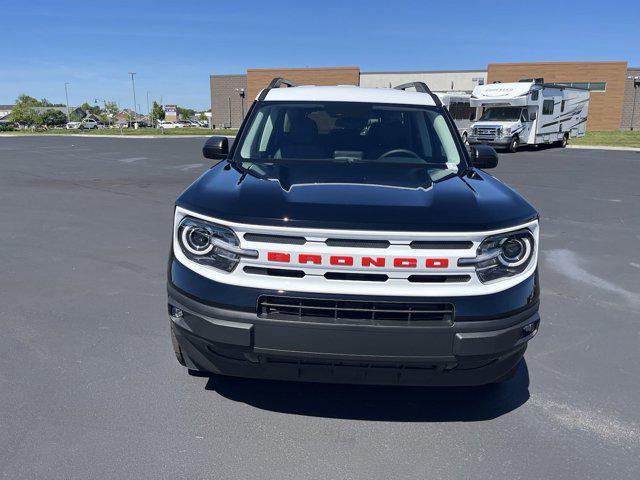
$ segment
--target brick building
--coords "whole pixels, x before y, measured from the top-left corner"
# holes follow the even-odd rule
[[[632,125],[634,130],[640,130],[640,68],[629,68],[627,71],[627,77],[625,80],[625,90],[622,111],[620,130],[630,130]]]
[[[234,74],[232,75],[213,75],[210,77],[211,99],[211,122],[217,127],[227,128],[232,127],[237,128],[240,124],[242,120],[242,111],[249,107],[253,99],[245,94],[246,98],[242,98],[241,93],[247,91],[247,75],[241,74]]]
[[[414,81],[424,81],[435,91],[460,90],[470,92],[475,85],[497,81],[511,82],[526,78],[542,77],[548,83],[568,83],[591,90],[588,126],[589,131],[630,129],[632,115],[635,129],[640,129],[640,84],[634,88],[634,80],[627,77],[640,76],[640,68],[629,68],[624,60],[604,62],[545,62],[493,63],[485,70],[418,71],[400,72],[360,72],[358,67],[295,68],[279,69],[248,69],[247,74],[221,75],[212,75],[210,79],[212,116],[213,124],[220,127],[239,127],[243,116],[261,89],[266,87],[273,77],[283,77],[303,85],[333,85],[346,84],[373,87],[387,87]],[[633,115],[634,99],[636,103]]]

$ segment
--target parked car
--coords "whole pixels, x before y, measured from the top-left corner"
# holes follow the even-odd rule
[[[185,127],[183,125],[177,122],[173,121],[161,121],[159,122],[158,123],[157,128],[166,129],[181,128]]]
[[[343,86],[298,88],[284,79],[275,79],[257,97],[233,144],[226,136],[212,137],[203,146],[203,155],[217,162],[180,195],[176,202],[168,274],[168,313],[176,358],[190,370],[221,375],[306,381],[407,385],[479,385],[501,382],[515,375],[530,340],[537,334],[540,320],[538,267],[539,213],[519,194],[483,170],[496,167],[499,159],[493,147],[481,144],[467,149],[448,111],[424,83],[416,82],[391,89]]]
[[[104,124],[96,120],[92,119],[84,119],[80,122],[79,122],[77,127],[75,128],[82,129],[94,129],[105,128]]]
[[[66,125],[66,129],[78,129],[80,126],[81,122],[68,122]]]

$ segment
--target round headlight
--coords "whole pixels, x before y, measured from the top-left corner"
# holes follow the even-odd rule
[[[239,262],[240,254],[244,253],[239,247],[238,239],[232,230],[227,227],[196,218],[186,216],[182,218],[177,226],[176,238],[179,247],[187,259],[199,264],[216,268],[228,272],[232,272]]]
[[[182,243],[189,252],[195,255],[204,255],[210,252],[213,247],[210,241],[210,236],[206,229],[191,225],[189,225],[182,229],[181,237]]]
[[[499,261],[504,265],[508,267],[518,267],[527,261],[531,253],[531,240],[527,237],[517,237],[507,237],[500,242],[500,247],[501,251],[498,257]]]
[[[521,230],[495,235],[485,238],[477,249],[476,257],[473,261],[479,279],[484,283],[519,274],[526,270],[535,255],[535,242],[532,232],[526,228]]]

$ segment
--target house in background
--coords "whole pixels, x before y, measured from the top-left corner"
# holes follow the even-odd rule
[[[11,112],[13,109],[14,105],[0,105],[0,123],[9,123],[9,116]]]
[[[148,117],[126,108],[118,113],[114,121],[115,125],[128,125],[130,121],[137,122],[141,124],[150,124]]]

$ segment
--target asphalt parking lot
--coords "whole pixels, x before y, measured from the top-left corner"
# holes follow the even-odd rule
[[[320,385],[189,376],[174,358],[169,338],[165,296],[165,273],[174,198],[209,165],[199,152],[204,139],[129,139],[26,137],[0,139],[0,452],[0,471],[5,478],[276,478],[280,479],[503,478],[638,478],[640,457],[640,152],[547,149],[502,155],[495,175],[525,195],[542,213],[542,327],[516,377],[502,386],[473,389],[439,389]]]

